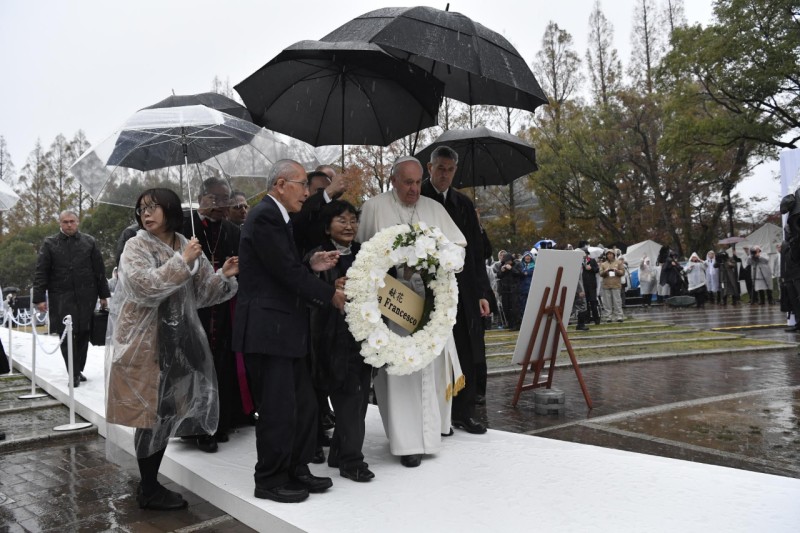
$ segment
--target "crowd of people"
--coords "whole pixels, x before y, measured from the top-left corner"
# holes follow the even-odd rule
[[[61,333],[63,316],[73,315],[74,387],[82,382],[88,344],[88,317],[97,305],[110,308],[106,363],[107,421],[135,428],[134,443],[141,479],[136,498],[142,508],[165,510],[187,506],[183,496],[160,485],[156,477],[168,442],[175,436],[207,453],[217,452],[239,425],[255,424],[257,457],[254,496],[281,502],[300,502],[333,486],[332,478],[312,475],[308,463],[326,463],[346,479],[365,483],[375,478],[363,453],[367,405],[377,402],[391,451],[405,467],[418,467],[425,456],[442,451],[442,440],[456,429],[479,435],[487,429],[475,416],[475,406],[485,402],[486,374],[484,332],[496,315],[504,327],[519,330],[536,266],[536,248],[517,255],[501,249],[493,262],[491,247],[471,199],[451,187],[458,163],[457,152],[440,146],[427,164],[428,180],[422,162],[409,156],[399,158],[391,168],[391,190],[367,200],[360,211],[340,197],[347,189],[347,178],[327,165],[308,173],[294,160],[277,161],[267,178],[268,194],[251,209],[244,196],[218,177],[205,180],[198,195],[198,210],[187,215],[174,191],[159,188],[144,190],[135,204],[136,223],[121,233],[113,277],[106,281],[102,257],[93,238],[78,231],[77,215],[69,210],[60,214],[61,232],[44,240],[37,264],[34,301]],[[455,327],[441,355],[420,371],[398,376],[366,364],[344,318],[347,274],[363,243],[390,226],[423,222],[436,227],[452,242],[465,247],[464,268],[455,276],[459,291]],[[645,256],[637,270],[643,306],[668,296],[691,294],[698,305],[740,303],[739,280],[746,281],[752,303],[773,303],[773,273],[781,271],[754,246],[743,261],[733,254],[708,252],[704,261],[695,253],[684,263],[665,248],[654,261]],[[620,249],[608,248],[595,258],[586,240],[574,246],[583,255],[574,309],[578,330],[588,330],[587,323],[624,322],[625,290],[631,286],[631,273]],[[397,267],[392,273],[401,284],[424,296],[420,274]],[[465,379],[458,395],[449,363],[456,360]],[[388,324],[399,336],[410,333]],[[61,349],[67,362],[66,341]]]
[[[398,158],[391,171],[392,190],[367,200],[360,211],[340,197],[348,187],[347,178],[328,165],[307,173],[295,160],[277,161],[267,178],[268,194],[253,207],[223,179],[208,178],[197,195],[198,210],[186,214],[176,193],[160,187],[143,191],[135,203],[135,222],[120,235],[114,272],[107,281],[102,258],[93,237],[78,231],[77,215],[69,210],[60,214],[61,232],[47,239],[39,254],[34,299],[40,310],[50,310],[52,324],[61,324],[66,313],[74,315],[74,386],[81,385],[88,346],[86,317],[99,306],[110,308],[106,355],[107,422],[134,427],[134,446],[141,476],[136,497],[141,508],[165,510],[186,507],[185,498],[159,484],[157,475],[166,447],[173,437],[208,454],[220,451],[239,425],[254,424],[256,437],[255,496],[281,502],[299,502],[332,486],[332,478],[313,475],[307,464],[326,462],[346,479],[363,483],[375,478],[362,451],[368,403],[377,402],[392,452],[405,467],[418,467],[425,456],[442,451],[442,440],[455,430],[484,434],[487,428],[475,418],[475,405],[485,402],[486,370],[483,331],[494,298],[483,262],[491,252],[472,201],[451,187],[459,156],[448,147],[440,147],[426,164],[430,179],[423,181],[425,168],[415,157]],[[423,222],[440,229],[450,241],[466,248],[465,265],[456,276],[459,292],[455,327],[441,355],[420,371],[400,377],[366,364],[344,318],[346,275],[362,244],[386,227]],[[398,281],[424,295],[418,272],[397,272]],[[532,256],[522,261],[521,278],[529,287],[534,264]],[[452,365],[443,362],[456,360],[465,379],[455,387]]]
[[[701,309],[708,305],[739,305],[742,301],[741,282],[746,288],[749,304],[772,305],[780,300],[781,272],[781,244],[776,243],[776,253],[767,258],[760,246],[743,247],[744,260],[735,253],[709,251],[704,260],[696,252],[683,262],[665,246],[654,259],[644,255],[636,269],[630,268],[625,256],[619,248],[602,249],[595,259],[586,240],[575,245],[547,245],[566,250],[582,250],[584,254],[579,292],[585,300],[586,312],[576,313],[577,330],[589,331],[586,323],[623,322],[625,318],[622,309],[626,302],[626,294],[635,287],[633,272],[635,271],[641,305],[649,308],[654,302],[663,303],[668,297],[685,295],[693,297],[695,306]],[[535,268],[538,249],[534,248],[518,254],[500,250],[495,260],[486,260],[486,269],[498,306],[493,322],[495,327],[519,330],[530,290],[531,277]]]

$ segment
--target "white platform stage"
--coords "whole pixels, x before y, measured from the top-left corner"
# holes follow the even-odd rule
[[[160,472],[258,531],[360,532],[531,531],[654,531],[797,532],[800,522],[800,480],[497,431],[479,437],[460,432],[444,440],[444,450],[435,456],[426,456],[418,469],[406,469],[390,454],[377,409],[370,408],[364,454],[377,478],[366,484],[346,480],[325,465],[310,465],[314,474],[332,476],[334,487],[299,504],[281,504],[254,498],[252,473],[256,458],[253,428],[238,431],[216,454],[206,454],[180,441],[170,443]],[[91,347],[86,372],[89,381],[75,390],[77,413],[97,425],[101,434],[132,453],[132,430],[104,424],[103,347]],[[37,384],[64,403],[68,398],[67,376],[60,354],[44,355],[37,356]],[[15,369],[31,376],[31,335],[14,331],[13,356]],[[8,352],[8,331],[0,327],[0,334]],[[55,347],[56,337],[47,337],[48,346]]]

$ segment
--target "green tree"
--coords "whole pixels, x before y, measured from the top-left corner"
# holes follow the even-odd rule
[[[28,291],[33,285],[37,255],[44,238],[58,231],[58,224],[54,220],[49,223],[27,227],[7,236],[0,244],[0,255],[3,259],[0,263],[0,283],[4,286],[16,286],[23,291]]]
[[[714,115],[720,118],[705,139],[706,144],[733,145],[741,139],[783,148],[796,148],[800,137],[800,17],[800,6],[796,0],[717,0],[714,5],[716,22],[705,28],[697,25],[675,31],[673,49],[666,59],[665,68],[674,77],[689,75],[696,83],[696,97],[703,105],[720,107],[727,113]]]
[[[99,204],[96,208],[86,215],[80,225],[80,231],[92,235],[95,239],[105,263],[107,277],[110,277],[115,264],[117,242],[121,233],[126,227],[135,222],[133,208],[106,204]]]

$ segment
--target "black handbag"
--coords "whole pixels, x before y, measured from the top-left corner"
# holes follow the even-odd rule
[[[92,316],[90,332],[90,341],[93,346],[105,346],[106,334],[109,313],[107,309],[100,309],[94,311]]]

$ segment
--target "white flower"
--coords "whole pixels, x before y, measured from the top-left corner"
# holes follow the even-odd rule
[[[452,271],[459,271],[463,268],[465,253],[464,249],[459,246],[450,245],[441,250],[439,257],[440,264],[444,269]]]
[[[362,305],[360,310],[363,318],[369,323],[374,324],[381,320],[381,314],[376,300]]]
[[[386,275],[386,270],[379,267],[372,267],[369,272],[369,276],[370,280],[374,282],[377,288],[381,288],[385,286],[385,282],[384,279]]]
[[[386,332],[381,329],[375,329],[369,336],[367,340],[368,344],[372,347],[376,349],[380,349],[388,345],[389,338]]]
[[[415,245],[415,253],[417,258],[421,259],[425,259],[430,255],[436,252],[436,241],[429,237],[425,236],[421,236],[416,239]]]
[[[419,221],[417,225],[420,230],[424,232],[430,229],[430,225],[429,227],[424,221]]]

